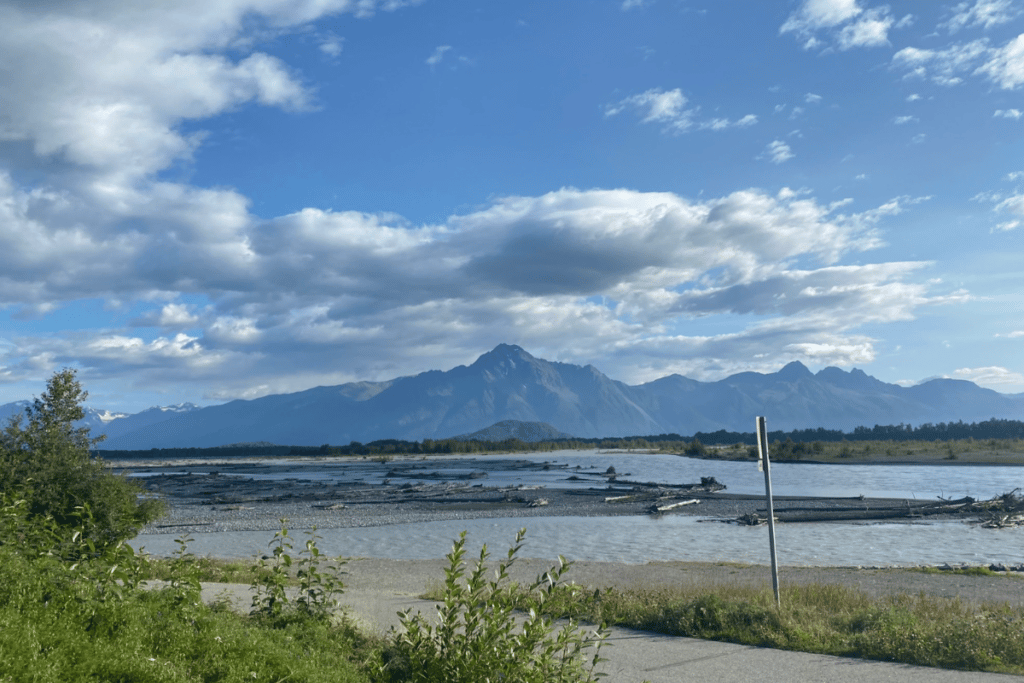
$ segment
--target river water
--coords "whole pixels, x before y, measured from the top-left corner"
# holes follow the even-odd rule
[[[321,551],[331,555],[404,559],[442,558],[461,531],[468,531],[469,548],[477,551],[482,543],[502,555],[520,527],[528,528],[523,557],[553,558],[560,554],[570,559],[640,563],[652,561],[731,561],[760,564],[769,563],[767,528],[745,527],[687,515],[656,517],[541,517],[502,519],[467,519],[361,528],[322,529]],[[777,525],[778,558],[781,565],[828,566],[885,566],[935,564],[1024,564],[1024,529],[990,530],[956,520],[912,523],[794,523]],[[780,463],[772,466],[773,492],[778,496],[853,496],[914,498],[921,500],[970,496],[984,500],[1024,486],[1024,467],[982,466],[821,465]],[[494,468],[488,468],[487,485],[566,485],[567,469],[516,468],[500,464],[514,461],[563,465],[583,478],[579,485],[592,485],[591,477],[613,466],[621,479],[688,484],[708,475],[727,485],[727,493],[764,495],[764,480],[755,463],[702,460],[665,455],[563,451],[493,458]],[[270,534],[264,531],[197,534],[189,549],[200,555],[247,558],[266,551]],[[348,467],[337,461],[323,461],[311,469],[307,460],[297,471],[262,476],[343,480],[356,476],[367,483],[382,478],[400,462]],[[433,459],[423,462],[423,472],[472,470],[487,458],[448,458],[446,466]],[[134,543],[155,554],[170,554],[176,547],[170,534],[145,534]],[[284,465],[296,461],[261,461]]]

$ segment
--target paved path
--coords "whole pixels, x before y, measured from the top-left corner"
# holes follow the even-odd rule
[[[646,633],[622,628],[612,628],[601,655],[607,659],[598,668],[608,675],[601,680],[611,683],[680,683],[688,681],[708,682],[811,683],[1020,683],[1024,677],[972,672],[964,672],[786,651]],[[361,574],[346,588],[342,601],[351,617],[363,627],[384,632],[399,625],[397,611],[409,609],[433,616],[436,603],[416,598],[427,587],[417,571],[403,576],[383,575],[375,579]],[[204,584],[204,600],[228,599],[241,610],[248,610],[251,599],[248,586],[233,584]]]

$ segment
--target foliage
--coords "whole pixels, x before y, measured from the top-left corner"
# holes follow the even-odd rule
[[[162,502],[154,500],[139,499],[140,489],[122,476],[110,472],[103,463],[90,457],[90,449],[100,439],[91,439],[87,428],[74,426],[84,415],[82,404],[88,396],[76,379],[74,370],[66,369],[54,374],[47,384],[47,390],[28,407],[24,416],[14,416],[0,433],[0,492],[24,499],[27,511],[32,516],[42,518],[52,517],[60,526],[73,526],[82,510],[88,510],[90,520],[81,533],[97,548],[116,544],[135,535],[144,524],[156,518],[162,511]]]
[[[367,680],[355,659],[366,659],[365,649],[373,645],[348,623],[298,617],[273,623],[207,607],[199,600],[198,583],[185,536],[171,564],[170,588],[144,591],[138,583],[147,562],[123,543],[89,548],[77,554],[87,559],[73,562],[61,556],[63,547],[91,543],[83,531],[90,518],[83,511],[76,527],[63,527],[53,519],[29,515],[23,500],[0,499],[0,681],[130,681],[144,683],[199,683],[209,681],[288,681],[296,683],[357,683]]]
[[[475,683],[479,681],[556,682],[594,681],[601,643],[606,635],[602,626],[591,632],[580,631],[574,619],[568,619],[564,626],[556,627],[541,609],[547,598],[564,589],[560,582],[569,565],[561,557],[559,565],[540,577],[524,591],[508,580],[508,571],[522,545],[525,529],[519,532],[505,559],[497,565],[493,581],[485,578],[488,553],[485,545],[476,563],[467,574],[464,531],[449,552],[442,604],[438,606],[438,620],[435,626],[420,614],[399,613],[404,632],[393,634],[391,646],[384,653],[379,671],[380,679],[388,681],[418,681],[434,683]],[[527,612],[517,618],[517,609]]]
[[[290,569],[294,563],[290,551],[294,548],[287,527],[287,519],[281,519],[281,528],[270,542],[273,557],[261,557],[251,569],[254,576],[251,586],[253,590],[252,614],[273,618],[282,617],[290,607],[306,616],[327,622],[338,603],[335,597],[343,592],[343,582],[335,575],[336,568],[327,569],[324,565],[326,558],[322,557],[316,542],[321,537],[316,534],[316,527],[307,533],[308,538],[297,562],[298,597],[294,601],[289,598],[287,590],[291,583]]]

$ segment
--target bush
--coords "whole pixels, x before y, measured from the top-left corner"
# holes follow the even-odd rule
[[[65,369],[54,374],[47,384],[47,390],[26,409],[25,416],[14,416],[0,433],[0,492],[13,499],[24,499],[30,517],[53,519],[61,527],[73,527],[80,523],[83,508],[89,510],[89,520],[83,531],[84,536],[99,548],[114,545],[135,535],[141,527],[161,514],[164,508],[161,501],[139,498],[143,490],[124,477],[113,473],[100,461],[90,457],[90,448],[103,439],[90,439],[88,428],[73,426],[85,416],[82,404],[88,396],[76,379],[74,370]]]
[[[498,564],[493,581],[485,579],[488,552],[484,545],[472,570],[467,574],[464,558],[466,533],[462,533],[447,556],[449,562],[437,623],[434,627],[420,614],[400,613],[404,633],[393,633],[391,645],[384,652],[378,674],[385,681],[421,681],[425,683],[474,683],[487,680],[514,681],[525,683],[590,682],[595,680],[594,668],[599,661],[600,646],[606,635],[603,625],[590,633],[581,632],[571,617],[561,629],[554,626],[551,617],[542,614],[543,603],[565,590],[582,590],[577,587],[560,585],[561,576],[569,567],[562,557],[558,565],[535,581],[526,592],[508,580],[508,573],[526,533],[524,529],[519,532],[506,560]],[[527,613],[517,619],[517,610]]]

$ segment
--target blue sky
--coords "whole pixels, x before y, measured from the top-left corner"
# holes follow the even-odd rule
[[[505,2],[462,0],[187,0],[179,2],[0,0],[0,323],[0,403],[36,395],[55,368],[76,367],[96,407],[127,411],[186,401],[203,404],[360,380],[377,380],[468,363],[500,342],[514,343],[545,359],[594,365],[615,379],[635,384],[673,373],[709,381],[746,370],[772,373],[788,362],[861,369],[885,381],[912,384],[935,376],[967,379],[1006,393],[1024,392],[1024,148],[1024,0],[974,0],[949,2],[612,0]]]

